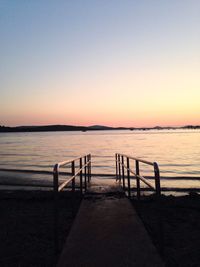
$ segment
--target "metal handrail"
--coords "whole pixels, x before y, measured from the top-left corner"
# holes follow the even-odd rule
[[[54,165],[53,172],[53,176],[54,198],[54,236],[55,252],[57,255],[59,251],[58,230],[58,222],[59,210],[58,206],[59,194],[65,187],[71,183],[72,195],[73,201],[74,199],[74,195],[76,187],[75,183],[75,179],[79,174],[80,182],[80,190],[81,196],[83,193],[83,174],[84,176],[84,189],[86,193],[87,187],[87,183],[89,183],[91,179],[91,154],[87,154],[80,157],[74,158],[76,159],[61,162]],[[63,181],[59,186],[59,172],[60,168],[70,164],[71,166],[71,177],[70,177],[65,181]],[[75,167],[76,169],[75,162],[79,161],[79,168],[76,172]]]
[[[54,168],[57,164],[59,167],[67,166],[66,165],[73,162],[74,160],[74,162],[82,158],[87,157],[92,155],[90,154],[86,154],[75,158],[72,160],[71,160],[60,162],[54,165]]]
[[[155,162],[152,162],[145,160],[134,157],[129,155],[123,154],[119,153],[121,154],[117,153],[119,155],[124,156],[122,157],[127,157],[127,158],[139,161],[148,165],[152,165],[153,167],[154,163]]]
[[[116,180],[120,180],[120,182],[122,178],[123,183],[123,187],[125,190],[125,169],[127,170],[128,190],[128,195],[130,198],[131,194],[130,173],[133,174],[136,179],[137,191],[137,198],[140,199],[140,181],[141,181],[147,185],[147,186],[155,191],[157,196],[160,196],[161,192],[160,183],[160,176],[158,164],[156,162],[152,162],[141,159],[124,154],[115,153],[116,171]],[[140,173],[139,163],[143,163],[154,167],[154,172],[155,186],[154,186],[143,177]],[[134,160],[135,162],[135,169],[137,170],[133,171],[130,167],[130,160]],[[125,161],[126,159],[126,163],[125,165]]]
[[[85,171],[85,179],[86,177],[86,174],[88,178],[88,182],[90,181],[91,177],[91,154],[87,154],[80,157],[74,158],[76,159],[61,162],[54,165],[53,172],[54,189],[54,193],[59,192],[65,188],[71,181],[75,181],[76,175],[77,177],[80,173],[80,182],[81,194],[82,192],[82,177],[83,171]],[[59,169],[69,164],[71,164],[71,173],[72,177],[71,177],[66,181],[64,181],[60,186],[59,183]],[[75,163],[78,159],[80,162],[80,166],[77,172],[75,172]],[[87,183],[86,179],[85,180],[85,191],[87,188]],[[83,158],[84,160],[84,166],[83,163]]]

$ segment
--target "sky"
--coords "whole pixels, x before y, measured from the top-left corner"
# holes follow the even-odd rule
[[[96,124],[114,126],[140,127],[165,126],[200,125],[200,0],[194,0],[108,0],[28,0],[0,0],[0,125],[12,126],[23,125],[41,125],[54,124],[77,125],[92,125]]]

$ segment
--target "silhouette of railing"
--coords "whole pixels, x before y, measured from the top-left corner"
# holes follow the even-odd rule
[[[157,196],[160,196],[161,192],[160,183],[160,176],[158,164],[156,162],[152,162],[140,159],[130,156],[123,154],[116,153],[115,155],[116,167],[116,180],[122,181],[122,185],[124,190],[125,190],[125,180],[127,177],[128,191],[128,195],[130,198],[131,194],[131,174],[135,177],[136,181],[137,194],[137,198],[140,199],[141,191],[140,184],[140,180],[150,188],[155,191]],[[153,166],[154,172],[155,186],[152,185],[146,178],[141,175],[140,174],[140,168],[139,163],[142,163],[148,165]],[[130,167],[130,162],[131,160],[135,161],[135,171],[133,171]],[[127,171],[127,175],[125,175],[125,168]]]
[[[86,193],[87,187],[87,183],[89,183],[91,179],[91,154],[89,154],[74,159],[72,160],[61,162],[54,165],[53,172],[53,176],[54,198],[54,235],[55,249],[55,253],[57,254],[59,249],[58,238],[58,227],[59,205],[59,193],[67,187],[68,189],[71,184],[72,199],[74,203],[74,200],[76,188],[80,188],[80,193],[82,196],[83,192],[83,188]],[[59,183],[59,172],[61,167],[65,167],[70,165],[71,167],[71,176],[61,183]],[[76,179],[77,175],[79,178],[79,186],[76,186]],[[76,170],[76,162],[78,162],[78,170]],[[84,178],[84,184],[83,182],[83,177]]]

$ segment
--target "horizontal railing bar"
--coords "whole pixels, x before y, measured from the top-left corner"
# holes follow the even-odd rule
[[[70,183],[75,177],[74,176],[70,178],[61,184],[58,188],[58,192],[62,191],[62,189]]]
[[[117,162],[121,164],[121,166],[122,166],[132,173],[136,178],[138,178],[151,188],[151,189],[156,190],[154,186],[153,186],[147,181],[146,180],[143,176],[137,175],[133,170],[129,168],[124,164],[120,161],[116,160]]]
[[[113,156],[109,155],[105,156],[101,155],[92,155],[92,158],[95,158],[93,157],[98,158],[112,158],[113,160]]]
[[[91,164],[91,160],[88,160],[86,164],[84,164],[82,168],[79,170],[81,170],[85,167],[89,165],[90,162]],[[54,166],[54,169],[56,165],[58,166],[57,167],[55,171],[53,172],[58,172],[59,167],[63,167],[57,164],[54,165]],[[60,174],[64,174],[62,175],[67,174],[71,174],[71,172],[65,172],[67,173],[63,172],[58,173]],[[73,162],[73,161],[72,160],[72,162]]]
[[[154,166],[154,162],[152,162],[145,160],[137,158],[124,154],[119,154],[117,155],[123,156],[127,158],[141,162],[149,165]]]
[[[153,186],[147,181],[146,180],[143,176],[137,175],[135,176],[144,182],[144,183],[154,190],[156,190],[154,186]]]
[[[90,159],[86,164],[82,165],[84,166],[78,170],[74,175],[64,182],[58,187],[58,190],[59,192],[67,185],[74,179],[75,179],[78,174],[80,174],[81,170],[82,172],[83,170],[86,166],[88,166],[91,161]]]
[[[136,174],[135,172],[130,169],[129,168],[130,173],[132,173],[135,177],[140,179],[141,180],[147,185],[154,190],[155,190],[155,186],[154,188],[150,183],[148,183],[144,177]]]
[[[147,185],[154,190],[156,189],[147,181],[146,180],[143,176],[138,175],[133,171],[131,171],[133,170],[129,168],[122,163],[121,164],[122,166],[126,168],[126,169],[130,171],[130,173],[134,174],[133,175],[141,180]]]
[[[91,154],[88,154],[83,156],[75,158],[71,160],[60,162],[54,165],[53,172],[53,177],[54,199],[54,238],[55,254],[57,257],[59,250],[58,229],[58,222],[59,208],[58,206],[59,194],[71,181],[72,202],[73,209],[72,213],[74,217],[74,205],[76,188],[75,179],[77,175],[79,175],[80,181],[80,186],[79,186],[81,197],[83,194],[83,174],[84,176],[84,190],[86,193],[87,189],[87,181],[89,184],[91,177]],[[72,177],[69,178],[61,184],[59,186],[59,168],[70,164],[71,166],[71,173]],[[76,161],[80,161],[77,167],[79,168],[76,172]]]
[[[69,183],[74,179],[75,179],[78,174],[79,174],[82,169],[79,170],[71,177],[60,185],[58,189],[59,192]]]
[[[122,162],[118,161],[119,164],[120,162],[121,166],[125,167],[129,172],[130,170],[130,174],[131,172],[135,177],[136,175],[136,174],[133,170],[129,168],[124,164]]]
[[[82,158],[84,158],[88,156],[89,155],[83,155],[83,156],[75,158],[76,159],[61,162],[56,164],[59,166],[57,167],[62,167],[66,165],[81,159]]]

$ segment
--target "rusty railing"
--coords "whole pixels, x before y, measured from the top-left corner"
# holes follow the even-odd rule
[[[130,198],[131,194],[131,181],[130,183],[131,177],[131,173],[135,178],[136,180],[137,198],[140,199],[141,190],[140,185],[140,181],[141,181],[154,191],[155,191],[157,196],[160,196],[161,192],[160,183],[160,176],[158,164],[156,162],[152,162],[140,159],[130,156],[123,154],[116,153],[115,155],[116,167],[116,180],[122,181],[122,185],[124,190],[125,190],[125,180],[127,177],[128,191],[128,195]],[[150,183],[146,178],[141,175],[140,174],[140,163],[142,163],[148,165],[153,166],[154,174],[155,186]],[[135,161],[135,172],[130,166],[130,160]],[[127,175],[125,175],[125,168],[127,172]]]

